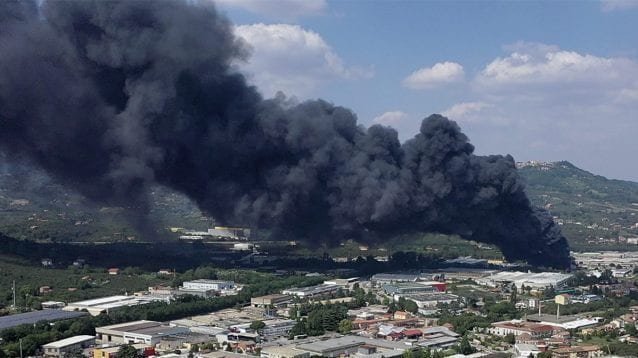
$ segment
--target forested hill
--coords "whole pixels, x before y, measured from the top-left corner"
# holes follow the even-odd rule
[[[573,248],[578,249],[603,248],[616,249],[638,249],[638,245],[626,245],[625,239],[638,237],[638,183],[634,182],[608,179],[581,169],[566,161],[550,163],[533,161],[516,164],[527,183],[527,191],[534,204],[550,210],[562,227]]]
[[[624,242],[626,238],[638,237],[638,183],[618,180],[611,180],[578,168],[569,162],[527,162],[518,164],[519,171],[527,183],[527,191],[533,203],[550,210],[563,229],[573,248],[580,249],[638,249],[638,244],[629,245]],[[126,241],[139,238],[137,233],[125,216],[126,212],[120,208],[96,206],[70,190],[56,183],[41,172],[23,165],[9,165],[0,160],[0,233],[16,238],[58,242],[73,241]],[[205,229],[212,223],[206,219],[193,203],[183,196],[158,187],[152,194],[151,216],[161,232],[168,227],[178,226],[196,229]]]

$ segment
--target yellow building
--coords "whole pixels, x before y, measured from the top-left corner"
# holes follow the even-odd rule
[[[571,303],[571,296],[567,294],[560,294],[555,296],[555,303],[561,305],[567,305]]]

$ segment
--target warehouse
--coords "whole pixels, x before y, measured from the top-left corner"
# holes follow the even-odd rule
[[[185,334],[189,332],[188,328],[184,327],[174,327],[165,325],[159,322],[152,321],[140,320],[126,323],[100,327],[96,327],[96,336],[98,341],[103,344],[113,343],[122,344],[143,343],[149,345],[156,345],[163,337]]]
[[[5,329],[14,327],[25,324],[33,324],[44,321],[48,321],[50,322],[71,319],[87,315],[87,312],[68,312],[57,309],[46,309],[48,310],[35,311],[24,313],[11,315],[0,317],[0,331]]]
[[[158,301],[168,302],[168,298],[164,298],[150,295],[146,296],[136,296],[119,295],[113,296],[70,303],[62,309],[65,311],[88,311],[92,316],[96,316],[102,313],[108,313],[109,311],[125,307],[142,305]]]
[[[533,273],[531,272],[510,272],[504,271],[477,280],[477,283],[493,287],[510,284],[515,284],[519,290],[522,286],[531,287],[534,289],[543,289],[551,286],[557,289],[560,288],[566,287],[570,279],[572,279],[573,275],[569,274],[550,272]]]
[[[325,357],[337,357],[345,355],[360,354],[370,355],[371,354],[380,354],[377,356],[390,357],[398,357],[402,356],[404,351],[410,348],[402,343],[389,341],[378,339],[374,339],[357,336],[345,336],[343,337],[317,341],[311,343],[301,344],[296,347],[299,350],[309,352],[311,356],[314,355]]]
[[[254,307],[271,307],[269,306],[277,307],[285,304],[291,302],[292,298],[290,296],[282,294],[272,294],[270,295],[255,297],[251,298],[251,305]]]
[[[67,353],[73,352],[78,350],[82,350],[91,346],[95,344],[96,336],[86,335],[79,335],[81,336],[76,336],[49,343],[42,346],[44,357],[49,358],[60,358],[65,357]]]
[[[296,296],[301,298],[305,298],[318,296],[325,295],[337,292],[340,287],[336,285],[329,285],[321,284],[323,285],[312,286],[300,288],[292,288],[282,291],[283,294],[288,295]]]

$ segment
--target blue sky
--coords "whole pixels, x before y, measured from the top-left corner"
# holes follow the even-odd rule
[[[638,0],[541,2],[523,1],[411,1],[217,0],[218,6],[236,26],[236,34],[243,39],[251,50],[251,57],[236,66],[268,97],[280,91],[299,100],[321,98],[352,109],[364,126],[379,123],[395,127],[403,140],[412,137],[418,130],[421,119],[432,113],[442,113],[458,122],[480,154],[511,154],[518,160],[568,160],[592,172],[613,178],[638,180],[638,166],[635,159],[638,147]]]

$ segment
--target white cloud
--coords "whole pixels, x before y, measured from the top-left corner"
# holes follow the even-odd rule
[[[452,83],[464,81],[464,71],[462,65],[454,62],[443,62],[441,63],[437,63],[431,67],[422,68],[415,71],[404,79],[402,83],[406,87],[413,89],[425,89],[432,88],[437,86]]]
[[[373,121],[374,124],[378,124],[395,127],[408,118],[408,114],[404,112],[396,110],[398,111],[389,111],[382,114],[374,118]]]
[[[349,79],[368,78],[373,75],[371,70],[345,65],[343,61],[325,41],[319,34],[296,25],[282,24],[267,25],[259,22],[259,24],[236,26],[235,31],[236,35],[243,39],[251,48],[251,56],[247,62],[238,64],[252,83],[258,86],[262,92],[268,96],[273,96],[276,92],[281,91],[302,97],[310,94],[323,83],[340,79]]]
[[[254,13],[272,18],[283,19],[289,20],[304,16],[320,15],[324,13],[328,6],[327,0],[215,0],[216,4],[223,8],[239,8]]]
[[[601,7],[603,11],[608,12],[618,10],[625,10],[633,8],[638,8],[638,0],[601,0]]]
[[[638,62],[628,58],[595,55],[544,44],[519,43],[506,47],[507,55],[495,59],[486,65],[471,82],[470,101],[453,106],[445,111],[452,119],[459,120],[480,153],[498,153],[509,152],[517,159],[572,160],[595,172],[621,178],[635,177],[635,170],[622,165],[610,166],[610,162],[618,163],[631,161],[636,149],[635,133],[638,133],[638,123],[635,119],[638,108]]]
[[[503,58],[497,58],[487,65],[475,79],[475,84],[483,88],[496,90],[503,89],[508,91],[514,87],[520,90],[539,88],[546,89],[547,86],[557,86],[571,91],[583,89],[576,86],[603,86],[608,89],[617,88],[622,88],[632,83],[638,74],[638,63],[625,58],[602,57],[570,51],[561,50],[557,47],[538,44],[529,44],[527,49],[524,44],[518,43],[518,50]],[[586,91],[592,91],[591,87]]]
[[[453,120],[462,120],[467,118],[471,115],[481,111],[486,108],[491,107],[491,105],[484,102],[479,101],[477,102],[464,102],[458,103],[454,105],[441,113],[443,115]]]

